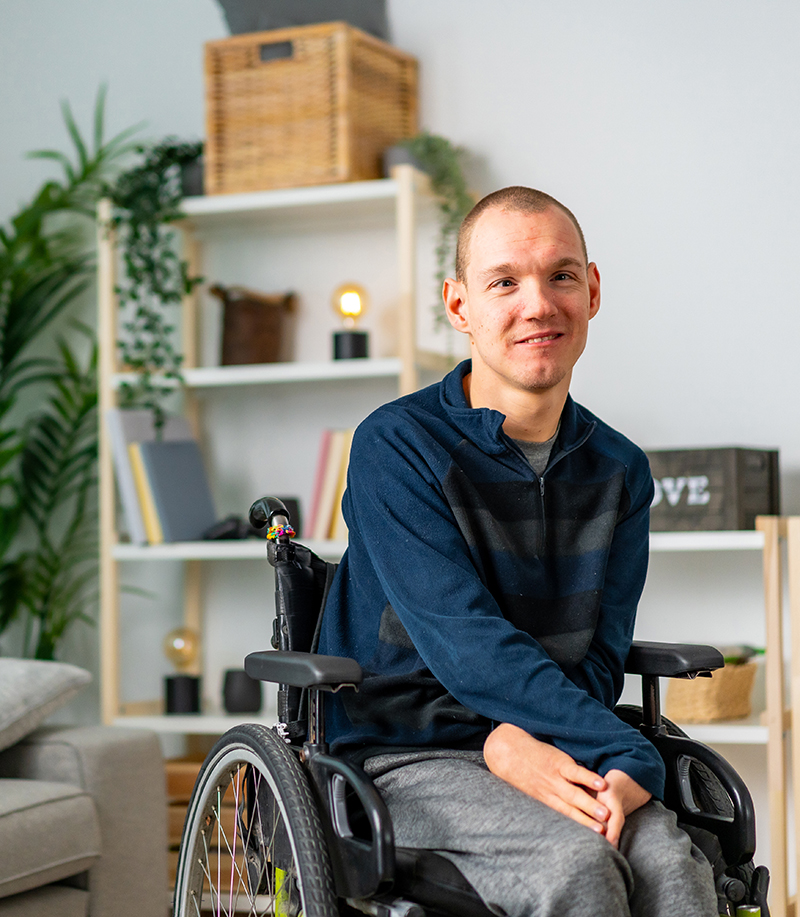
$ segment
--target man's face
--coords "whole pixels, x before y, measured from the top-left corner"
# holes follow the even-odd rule
[[[447,281],[445,288],[446,309],[453,327],[470,335],[473,373],[487,389],[502,395],[512,389],[544,391],[559,387],[568,390],[572,369],[585,347],[589,321],[600,307],[600,283],[596,264],[586,265],[578,232],[568,216],[554,206],[532,214],[493,208],[483,213],[475,224],[469,246],[465,282]]]

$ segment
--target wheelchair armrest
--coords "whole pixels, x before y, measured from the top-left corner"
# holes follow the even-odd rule
[[[330,656],[284,650],[285,651],[260,651],[249,654],[245,659],[245,670],[250,677],[256,680],[271,682],[299,688],[317,688],[323,690],[335,691],[342,687],[358,685],[364,679],[360,665],[352,658]]]
[[[634,641],[625,664],[625,673],[648,676],[681,677],[693,677],[699,674],[708,673],[724,666],[724,658],[718,650],[709,646],[689,644],[680,644]]]

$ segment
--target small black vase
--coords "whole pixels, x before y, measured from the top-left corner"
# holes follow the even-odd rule
[[[223,703],[225,710],[229,713],[255,713],[261,710],[262,696],[261,682],[250,678],[243,669],[225,670],[223,686]]]
[[[165,677],[165,710],[167,714],[195,714],[200,712],[200,677],[186,674],[179,674]]]

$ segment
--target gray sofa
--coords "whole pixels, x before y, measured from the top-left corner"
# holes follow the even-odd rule
[[[36,727],[0,750],[0,916],[10,917],[165,917],[168,911],[166,833],[166,794],[162,754],[156,734],[147,731],[101,726],[73,727]],[[10,661],[0,660],[0,700],[4,700],[3,673],[13,674]],[[0,715],[11,706],[7,701]]]

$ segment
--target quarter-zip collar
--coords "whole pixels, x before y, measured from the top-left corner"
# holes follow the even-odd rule
[[[453,425],[467,438],[488,454],[497,455],[512,449],[514,445],[501,428],[506,418],[500,411],[489,408],[471,408],[464,393],[463,379],[471,370],[471,360],[465,360],[446,376],[440,391],[440,400]],[[597,426],[595,417],[579,405],[568,395],[561,417],[561,428],[548,465],[548,470],[565,455],[584,444]]]

